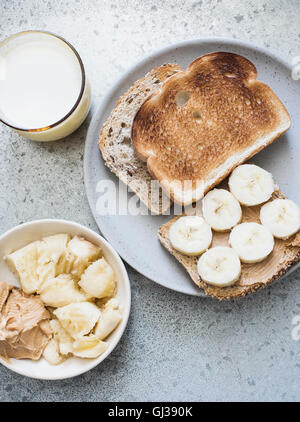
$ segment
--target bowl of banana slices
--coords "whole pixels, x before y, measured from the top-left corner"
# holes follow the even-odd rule
[[[130,285],[126,269],[118,254],[106,240],[95,232],[77,223],[64,220],[49,219],[33,221],[17,226],[0,236],[0,363],[19,374],[33,378],[52,380],[70,378],[81,374],[93,368],[105,359],[117,345],[126,327],[130,311],[131,296]]]

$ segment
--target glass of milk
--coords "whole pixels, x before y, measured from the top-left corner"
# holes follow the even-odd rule
[[[57,35],[41,31],[26,31],[11,36],[0,43],[0,120],[23,136],[36,141],[54,141],[67,136],[77,129],[84,121],[88,113],[91,102],[91,93],[81,58],[73,46]]]

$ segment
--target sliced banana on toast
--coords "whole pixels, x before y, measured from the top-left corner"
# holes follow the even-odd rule
[[[209,248],[212,240],[212,232],[210,227],[205,221],[202,217],[196,216],[185,216],[180,218],[171,226],[169,234],[171,244],[173,248],[186,255],[192,256],[196,256],[202,254],[205,250]]]
[[[158,233],[159,240],[162,244],[186,269],[195,283],[209,294],[220,299],[228,298],[241,297],[258,289],[270,283],[281,276],[294,263],[298,262],[300,258],[297,238],[292,242],[283,242],[300,231],[300,208],[292,201],[284,198],[280,191],[274,193],[275,187],[272,175],[258,166],[251,164],[243,164],[236,168],[232,173],[228,181],[230,192],[225,189],[216,188],[208,192],[202,200],[202,213],[206,222],[214,231],[212,240],[208,241],[209,235],[197,230],[193,232],[192,227],[197,225],[196,220],[202,217],[187,217],[175,218],[160,227]],[[283,240],[276,243],[276,252],[266,264],[266,268],[260,265],[256,274],[256,267],[241,266],[241,263],[250,264],[259,263],[270,256],[275,246],[274,237]],[[212,242],[212,248],[204,252],[197,236],[200,232],[202,240],[207,239],[206,250]],[[238,281],[237,285],[229,289],[214,289],[208,285],[219,287],[231,286]],[[203,255],[196,261],[192,255],[200,255],[202,251]],[[262,271],[268,276],[261,278]],[[229,235],[221,232],[230,231]],[[275,196],[281,198],[271,200]],[[279,264],[274,265],[277,259]],[[260,220],[261,224],[256,223]]]
[[[242,212],[241,207],[238,201],[228,190],[222,189],[214,189],[207,193],[203,200],[202,204],[203,216],[207,223],[216,231],[225,231],[229,230],[240,222],[242,217]]]
[[[269,200],[274,191],[275,187],[272,175],[265,170],[253,164],[243,164],[234,169],[229,178],[228,184],[231,192],[240,203],[246,206],[253,206],[261,204]]]
[[[260,212],[260,219],[262,224],[272,233],[274,237],[281,239],[286,239],[298,232],[300,228],[300,208],[293,201],[286,199],[276,199],[262,206]]]
[[[238,255],[241,261],[245,263],[253,263],[260,262],[266,258],[272,251],[274,247],[274,238],[270,231],[262,225],[254,222],[245,222],[234,227],[229,236],[229,243],[234,250]]]
[[[212,248],[207,251],[199,258],[197,266],[198,272],[202,280],[209,284],[219,287],[225,287],[230,286],[236,282],[239,278],[241,273],[241,265],[240,260],[236,252],[232,248],[228,247],[217,246]]]

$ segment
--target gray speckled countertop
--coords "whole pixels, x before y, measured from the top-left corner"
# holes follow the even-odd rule
[[[132,311],[126,332],[115,351],[95,369],[75,379],[52,382],[27,379],[13,373],[4,367],[0,368],[0,401],[142,401],[163,400],[202,401],[206,400],[293,401],[300,399],[300,341],[294,341],[291,336],[293,316],[300,314],[299,286],[300,272],[294,273],[291,277],[241,301],[219,303],[209,299],[184,296],[160,287],[128,268],[132,289]],[[93,101],[95,105],[115,79],[137,60],[158,48],[182,40],[206,36],[226,36],[254,42],[274,50],[289,59],[300,54],[300,2],[296,0],[249,0],[245,1],[231,0],[167,0],[163,1],[139,0],[86,1],[0,0],[0,40],[15,32],[28,29],[44,29],[58,33],[74,44],[82,56],[93,90]],[[34,143],[21,138],[6,127],[0,125],[0,152],[1,156],[0,177],[0,233],[25,221],[47,217],[71,219],[97,230],[85,196],[82,163],[88,120],[77,132],[65,140],[47,144]]]

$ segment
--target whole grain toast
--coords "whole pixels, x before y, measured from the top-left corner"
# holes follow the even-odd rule
[[[250,61],[240,55],[224,52],[216,52],[199,57],[189,65],[185,71],[179,72],[164,82],[160,90],[151,95],[141,106],[134,119],[132,127],[132,140],[138,157],[147,163],[148,170],[154,178],[158,179],[163,187],[174,201],[186,205],[201,199],[206,192],[222,180],[238,165],[242,163],[272,142],[290,127],[290,117],[282,103],[267,85],[257,80],[257,70]]]
[[[203,289],[205,293],[220,300],[239,298],[263,288],[286,273],[291,266],[300,260],[300,232],[286,240],[274,239],[275,243],[273,251],[265,260],[259,263],[249,264],[242,263],[240,279],[233,285],[229,287],[216,287],[208,284],[201,280],[197,270],[197,263],[200,256],[188,256],[181,253],[174,249],[171,244],[169,238],[169,230],[171,226],[179,217],[175,217],[159,228],[158,235],[159,240],[164,247],[182,264],[196,285]],[[256,222],[260,223],[259,215],[261,206],[247,207],[242,206],[243,215],[242,222]],[[212,247],[217,246],[229,246],[228,240],[230,232],[217,232],[213,231]],[[286,198],[278,189],[270,200],[278,198]],[[197,215],[202,215],[201,207],[197,207]],[[225,189],[226,185],[221,187]]]
[[[161,192],[157,200],[151,196],[151,185],[152,178],[148,171],[145,163],[138,159],[134,153],[133,147],[131,141],[131,128],[134,117],[138,109],[147,97],[159,89],[162,83],[176,72],[183,69],[175,64],[165,64],[160,67],[156,67],[144,77],[137,81],[119,100],[101,130],[98,142],[105,164],[123,182],[134,192],[138,195],[142,202],[155,214],[160,214],[166,211],[169,207],[168,201],[163,202]]]

